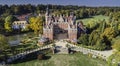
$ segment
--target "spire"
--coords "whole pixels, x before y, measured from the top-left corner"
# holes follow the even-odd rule
[[[47,5],[46,12],[47,17],[49,14],[49,9]]]
[[[48,5],[46,9],[45,20],[46,24],[48,24],[49,20],[49,10]]]
[[[70,15],[71,16],[73,17],[74,16],[74,12],[71,12]]]

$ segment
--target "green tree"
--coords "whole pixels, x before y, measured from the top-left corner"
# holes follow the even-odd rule
[[[117,36],[119,34],[118,25],[119,27],[119,22],[117,21],[113,22],[116,23],[114,25],[114,29]]]
[[[99,27],[97,26],[99,25],[98,22],[93,21],[95,20],[90,20],[88,24],[90,29],[93,30]]]
[[[4,60],[6,61],[7,55],[6,51],[9,47],[8,41],[5,36],[4,36],[0,34],[0,51],[3,53],[0,53],[1,54],[5,55],[4,56]]]
[[[108,61],[108,66],[118,66],[118,64],[120,61],[120,52],[116,52],[109,57],[107,63]]]
[[[118,40],[115,40],[114,44],[112,46],[113,49],[115,49],[120,52],[120,39],[116,39]]]
[[[12,30],[12,23],[17,20],[18,20],[15,16],[11,15],[9,17],[8,15],[5,19],[4,28],[5,28],[7,32],[11,32]]]
[[[4,51],[8,48],[9,48],[8,40],[5,38],[6,37],[0,34],[0,50],[3,51]]]
[[[100,37],[100,35],[98,31],[95,30],[90,34],[89,39],[89,45],[92,46],[96,44],[97,39],[101,38]]]
[[[106,47],[106,45],[103,39],[99,38],[94,46],[96,48],[94,49],[100,50],[104,50]]]
[[[78,43],[85,45],[88,45],[88,37],[90,37],[86,34],[81,34],[81,35],[78,40]]]
[[[102,34],[103,33],[106,27],[106,23],[104,19],[103,22],[102,20],[99,24],[99,30]]]
[[[4,28],[4,19],[2,18],[0,18],[0,32],[3,32]]]

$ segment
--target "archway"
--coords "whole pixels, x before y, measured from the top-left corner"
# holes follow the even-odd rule
[[[57,30],[54,32],[54,38],[55,40],[68,39],[68,30],[59,29],[55,29]]]

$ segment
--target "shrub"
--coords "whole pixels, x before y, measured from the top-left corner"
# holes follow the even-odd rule
[[[40,60],[43,60],[45,56],[45,54],[39,54],[37,58]]]

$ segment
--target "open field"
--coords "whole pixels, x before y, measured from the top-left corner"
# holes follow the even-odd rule
[[[50,58],[45,60],[35,60],[37,59],[33,60],[24,62],[22,62],[15,64],[11,64],[11,66],[107,66],[107,65],[106,61],[104,61],[100,59],[94,59],[80,53],[74,53],[76,54],[65,55],[61,55],[63,54],[59,55],[55,54],[56,55],[47,55],[51,57]]]
[[[106,21],[110,18],[108,16],[98,15],[97,16],[93,16],[89,18],[81,19],[77,20],[77,22],[82,21],[84,25],[87,25],[90,21],[94,21],[103,20],[105,19]]]

